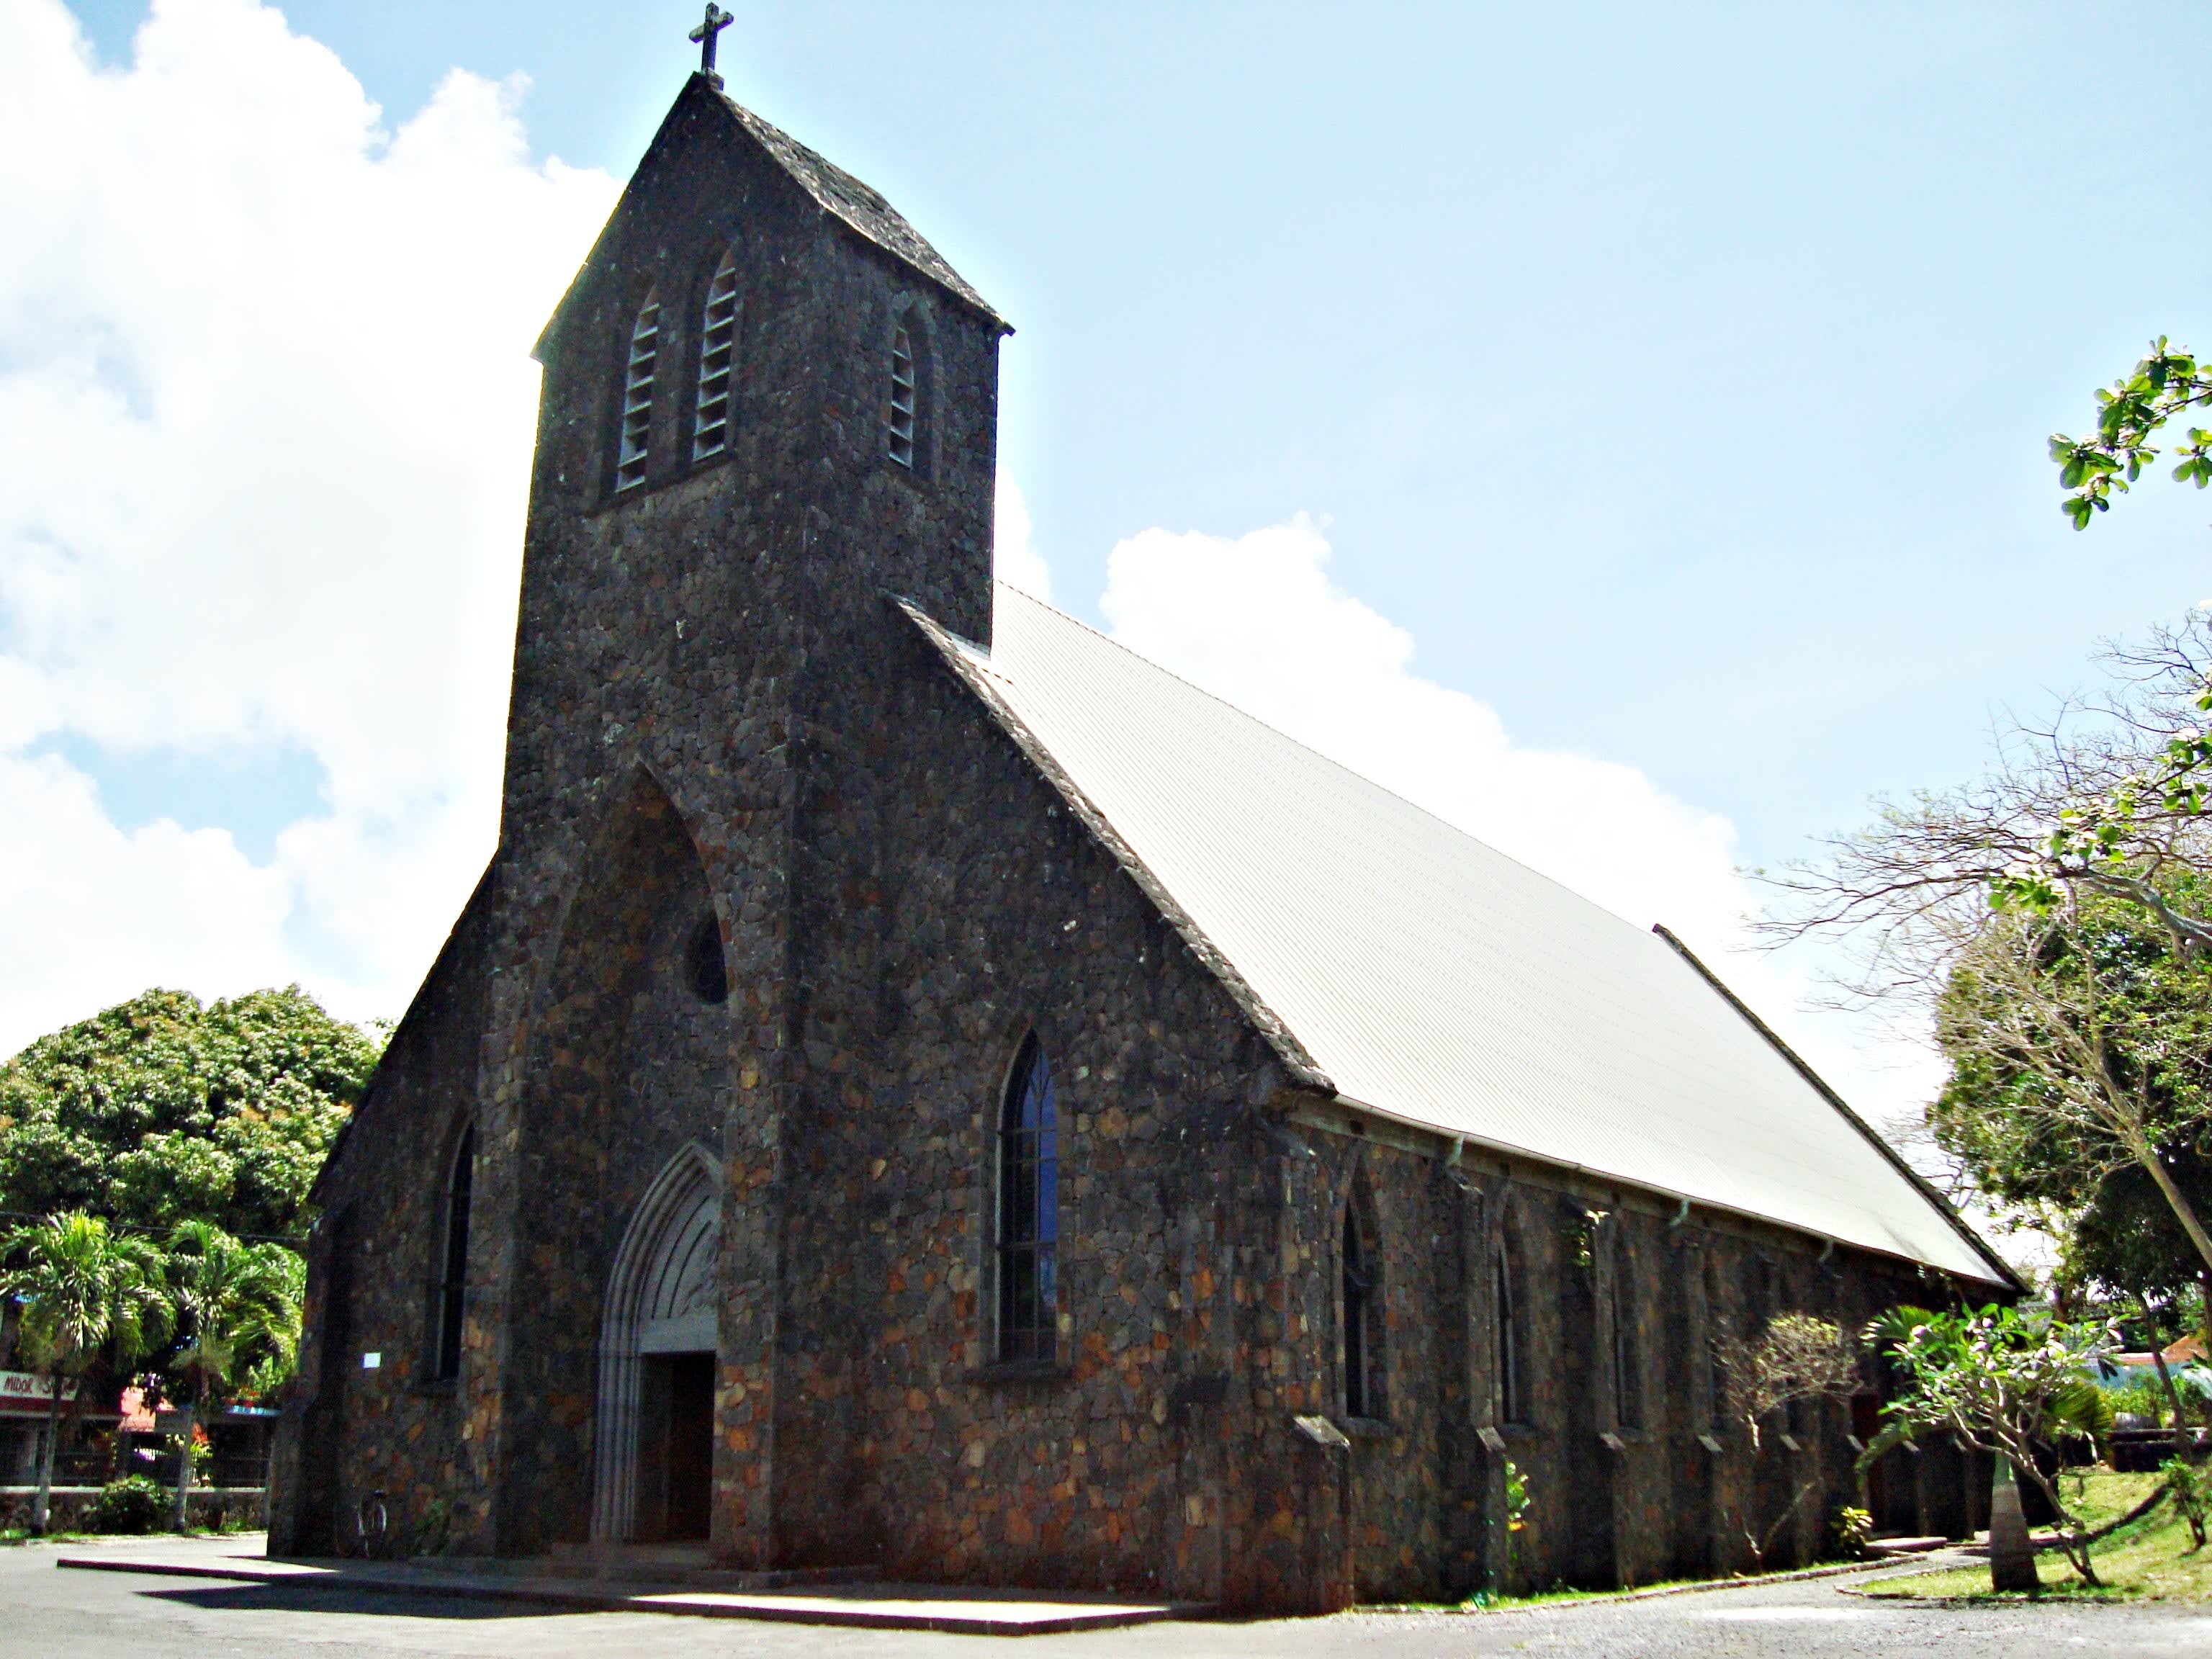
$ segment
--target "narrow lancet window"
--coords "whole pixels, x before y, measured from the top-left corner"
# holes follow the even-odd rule
[[[1353,1204],[1346,1203],[1341,1248],[1344,1402],[1346,1417],[1366,1418],[1376,1415],[1371,1376],[1373,1347],[1371,1334],[1373,1285]]]
[[[432,1373],[434,1379],[450,1379],[459,1375],[461,1354],[474,1154],[473,1125],[464,1131],[451,1169],[446,1197],[444,1238],[437,1296],[436,1343]]]
[[[889,455],[893,461],[910,470],[915,466],[919,412],[919,385],[912,333],[903,322],[896,330],[892,343],[889,431]]]
[[[1523,1398],[1516,1312],[1510,1261],[1506,1248],[1502,1242],[1492,1255],[1494,1363],[1499,1422],[1517,1423],[1522,1420]]]
[[[1617,1267],[1612,1294],[1612,1346],[1611,1364],[1617,1424],[1624,1431],[1641,1427],[1641,1400],[1638,1387],[1638,1368],[1635,1363],[1632,1299],[1619,1276],[1620,1269]]]
[[[1642,1427],[1641,1396],[1636,1346],[1635,1308],[1631,1262],[1625,1249],[1616,1249],[1610,1274],[1609,1293],[1611,1335],[1610,1366],[1617,1426],[1626,1431]]]
[[[617,491],[641,484],[647,477],[658,356],[659,306],[657,298],[649,296],[638,313],[633,330],[627,368],[616,479]]]
[[[1001,1362],[1049,1362],[1055,1355],[1057,1204],[1056,1110],[1053,1080],[1043,1048],[1033,1033],[1024,1042],[1003,1106],[999,1142],[998,1358]]]
[[[731,440],[734,363],[738,296],[735,249],[725,254],[710,283],[702,322],[693,446],[693,460],[703,460],[724,453]]]

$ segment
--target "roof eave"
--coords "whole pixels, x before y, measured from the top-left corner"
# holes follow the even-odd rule
[[[1655,923],[1651,929],[1691,967],[1837,1111],[1928,1201],[1977,1255],[1997,1271],[1998,1281],[2023,1295],[2031,1288],[1968,1225],[1946,1195],[1911,1165],[1862,1117],[1797,1053],[1665,926]]]
[[[1957,1278],[1964,1276],[1902,1250],[1886,1249],[1748,1208],[1723,1203],[1618,1172],[1534,1151],[1473,1132],[1441,1128],[1436,1124],[1390,1111],[1340,1092],[1334,1092],[1330,1103],[1344,1109],[1427,1135],[1437,1141],[1461,1144],[1499,1158],[1572,1175],[1597,1184],[1633,1190],[1690,1209],[1732,1217],[1844,1249]],[[2002,1262],[1972,1241],[1981,1256],[2002,1273],[1979,1280],[2024,1292],[2025,1287]]]

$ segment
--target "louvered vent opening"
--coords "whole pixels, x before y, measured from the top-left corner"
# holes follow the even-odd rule
[[[914,464],[917,420],[917,382],[910,334],[903,325],[896,331],[891,356],[891,397],[889,430],[889,455],[896,463],[911,469]]]
[[[730,441],[733,362],[738,304],[738,281],[733,255],[726,255],[710,285],[703,320],[695,428],[694,460],[701,460],[724,453]]]
[[[628,365],[622,428],[616,479],[617,491],[642,483],[646,479],[657,361],[659,307],[656,299],[648,299],[639,313],[634,329]]]

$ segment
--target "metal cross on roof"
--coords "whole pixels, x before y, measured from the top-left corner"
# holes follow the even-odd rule
[[[733,21],[732,14],[721,10],[712,0],[708,0],[702,23],[690,32],[688,38],[701,46],[700,72],[720,87],[722,79],[716,70],[717,40],[720,33]]]

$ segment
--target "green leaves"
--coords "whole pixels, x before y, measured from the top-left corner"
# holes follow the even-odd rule
[[[2061,488],[2074,492],[2061,506],[2077,531],[2085,528],[2094,514],[2109,510],[2112,494],[2125,491],[2159,453],[2149,440],[2186,410],[2212,402],[2212,377],[2202,374],[2194,355],[2174,348],[2161,336],[2131,374],[2097,393],[2097,436],[2081,440],[2055,433],[2049,441],[2050,458],[2059,466]],[[2203,488],[2212,480],[2212,435],[2192,428],[2172,477]]]
[[[0,1069],[0,1207],[39,1214],[79,1207],[123,1222],[163,1230],[193,1216],[216,1221],[235,1234],[292,1235],[305,1230],[305,1198],[329,1146],[373,1071],[381,1043],[376,1037],[332,1018],[297,988],[258,992],[204,1007],[187,994],[155,989],[34,1042]]]
[[[296,1362],[305,1263],[297,1254],[277,1243],[242,1242],[210,1223],[197,1219],[181,1224],[171,1237],[167,1274],[180,1342],[169,1367],[185,1380],[195,1399],[205,1404],[212,1395],[253,1374],[261,1386],[275,1386]]]
[[[125,1365],[164,1340],[171,1326],[159,1254],[144,1240],[116,1234],[100,1218],[70,1212],[15,1230],[0,1246],[0,1253],[16,1265],[0,1272],[0,1293],[21,1302],[21,1337],[37,1364],[53,1374],[80,1375],[103,1355]]]

